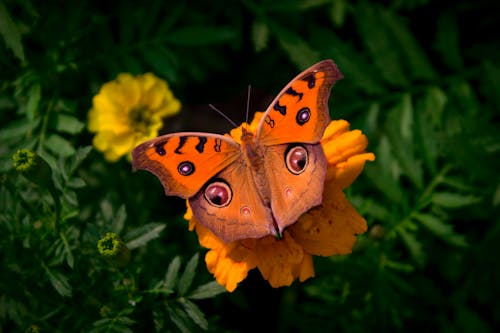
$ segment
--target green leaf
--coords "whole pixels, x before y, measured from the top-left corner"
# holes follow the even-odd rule
[[[233,27],[200,26],[192,26],[181,28],[175,31],[171,31],[165,36],[162,38],[167,42],[177,45],[184,46],[201,46],[225,43],[233,40],[237,36],[236,31]]]
[[[75,149],[69,141],[62,137],[56,134],[50,134],[44,142],[44,146],[57,156],[67,157],[71,156],[75,154]]]
[[[144,49],[142,54],[145,61],[151,66],[155,69],[158,74],[164,76],[171,82],[175,82],[177,78],[177,74],[173,64],[171,60],[172,56],[168,50],[163,47],[149,47]]]
[[[194,278],[197,266],[198,265],[199,253],[196,253],[189,261],[187,264],[185,269],[179,280],[178,285],[178,292],[180,296],[185,295],[191,285]]]
[[[21,39],[21,35],[19,30],[17,26],[12,19],[10,14],[5,6],[1,0],[0,3],[0,33],[5,41],[5,45],[12,50],[15,56],[23,63],[25,63],[25,56]]]
[[[394,42],[390,36],[391,32],[387,28],[382,18],[387,10],[382,8],[377,4],[369,2],[363,2],[357,6],[354,16],[358,30],[381,76],[390,84],[396,86],[406,86],[409,82],[406,74],[400,59],[401,55],[398,48],[394,47]]]
[[[87,146],[85,147],[81,147],[77,149],[74,155],[70,158],[69,163],[67,167],[67,171],[68,175],[72,175],[74,172],[81,164],[87,157],[92,150],[92,146]]]
[[[0,130],[0,141],[4,142],[11,139],[16,139],[24,137],[32,131],[38,126],[40,122],[40,118],[34,119],[36,120],[31,121],[25,118],[14,121],[11,122],[1,129]]]
[[[269,29],[266,23],[262,21],[258,20],[256,20],[252,25],[252,40],[254,44],[254,48],[256,52],[259,52],[265,49],[267,46],[269,38]]]
[[[401,18],[395,15],[394,11],[388,10],[379,10],[381,22],[387,27],[387,32],[394,37],[395,45],[398,45],[401,55],[406,59],[412,74],[412,77],[416,79],[428,79],[426,80],[434,79],[436,75],[425,53],[415,38],[406,25],[402,22]]]
[[[484,317],[481,313],[477,313],[477,312],[464,305],[460,305],[456,307],[456,312],[454,316],[456,319],[456,327],[462,332],[474,332],[491,333],[496,331]]]
[[[304,69],[319,61],[320,59],[320,53],[316,50],[312,49],[308,43],[297,34],[295,32],[288,30],[274,22],[268,22],[269,27],[275,36],[283,50],[287,53],[291,61],[300,69]]]
[[[192,331],[190,326],[191,323],[185,312],[181,310],[176,304],[170,305],[167,303],[166,307],[167,307],[168,314],[170,319],[181,332],[186,333],[191,333]]]
[[[399,104],[398,104],[390,110],[386,125],[387,131],[394,154],[397,158],[403,172],[403,174],[407,176],[417,188],[423,188],[423,175],[421,166],[421,162],[417,160],[415,154],[413,126],[414,113],[410,94],[404,94]]]
[[[346,0],[331,0],[330,14],[330,18],[333,23],[336,27],[341,27],[344,23],[346,15]]]
[[[192,299],[203,299],[212,298],[218,295],[219,294],[226,292],[225,288],[215,281],[211,281],[194,289],[188,296],[187,294],[187,298]]]
[[[275,0],[267,3],[266,4],[264,9],[267,11],[289,11],[293,12],[298,11],[303,11],[311,9],[331,3],[331,0]]]
[[[62,241],[65,255],[66,261],[69,267],[72,268],[74,267],[74,257],[71,248],[65,235],[64,232],[60,232],[60,237]]]
[[[81,132],[86,125],[74,116],[60,113],[57,113],[53,126],[56,131],[71,134],[77,134]]]
[[[184,310],[194,323],[204,330],[208,330],[208,322],[205,317],[205,316],[201,310],[199,309],[197,305],[187,299],[183,298],[179,298],[179,303],[183,306]]]
[[[412,233],[405,228],[400,227],[396,229],[398,233],[404,242],[414,260],[419,266],[423,266],[426,258],[422,248],[422,244],[418,241],[414,233]]]
[[[453,230],[453,227],[440,219],[433,215],[427,214],[415,214],[413,217],[424,227],[438,237],[447,242],[453,245],[463,247],[468,246],[464,236],[456,234]]]
[[[446,94],[439,87],[429,87],[425,94],[425,96],[418,101],[416,108],[416,140],[420,148],[419,150],[425,164],[433,174],[437,174],[438,140],[436,131],[440,128],[441,119],[447,100]]]
[[[72,296],[72,289],[70,285],[66,276],[59,272],[50,270],[46,265],[42,264],[45,270],[45,271],[49,278],[50,282],[54,288],[60,295],[64,297],[68,297]]]
[[[150,223],[135,229],[131,231],[124,236],[124,239],[128,240],[126,243],[127,247],[131,250],[145,245],[150,241],[159,237],[161,233],[166,226],[166,224],[158,223]]]
[[[464,195],[455,193],[445,192],[437,192],[432,195],[432,202],[437,205],[447,208],[459,208],[475,204],[481,201],[481,198],[473,195]]]
[[[399,165],[392,154],[391,149],[391,144],[386,136],[382,136],[375,150],[377,158],[377,163],[367,165],[365,172],[367,176],[378,189],[391,201],[400,204],[404,198],[403,191],[399,182],[400,170]]]
[[[461,55],[461,51],[459,31],[456,16],[451,14],[450,12],[446,12],[438,17],[437,24],[437,28],[435,40],[433,44],[434,48],[438,51],[444,63],[450,68],[455,69],[459,69],[463,68],[463,60]]]
[[[165,289],[173,290],[173,289],[177,283],[178,275],[180,268],[181,264],[181,260],[179,256],[176,256],[170,263],[165,276],[163,285]]]
[[[349,83],[355,87],[360,89],[368,94],[382,94],[384,91],[384,83],[381,79],[379,74],[375,70],[372,64],[367,63],[363,56],[349,44],[341,39],[330,29],[313,27],[311,33],[311,43],[323,52],[321,53],[333,58],[346,78],[349,78]]]
[[[35,119],[38,111],[41,98],[41,87],[39,83],[34,83],[30,88],[26,105],[26,114],[27,118],[31,121]]]

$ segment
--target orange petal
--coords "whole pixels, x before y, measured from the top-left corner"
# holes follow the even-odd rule
[[[322,205],[309,211],[302,216],[297,223],[290,227],[289,231],[293,238],[302,246],[306,252],[315,255],[329,256],[337,254],[347,254],[351,252],[356,239],[355,235],[365,232],[367,228],[365,219],[360,216],[345,197],[341,189],[336,186],[335,182],[328,182],[325,186],[325,192]]]
[[[354,180],[359,176],[363,169],[366,161],[374,161],[376,156],[372,153],[365,153],[351,156],[344,162],[339,163],[334,166],[329,166],[327,171],[326,182],[334,181],[339,188],[344,189],[351,185]]]
[[[291,285],[301,271],[300,266],[304,260],[304,251],[301,245],[298,243],[285,231],[281,240],[276,239],[274,236],[268,236],[258,240],[254,250],[258,259],[257,266],[261,273],[263,278],[267,280],[273,288]]]

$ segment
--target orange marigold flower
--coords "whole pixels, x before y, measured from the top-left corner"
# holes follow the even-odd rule
[[[189,220],[189,228],[196,231],[201,245],[209,250],[206,255],[205,260],[208,270],[214,275],[217,282],[231,292],[235,290],[239,282],[245,279],[249,270],[257,267],[264,278],[274,287],[289,286],[296,279],[302,282],[315,275],[312,255],[329,256],[337,254],[347,254],[351,252],[356,239],[356,234],[364,233],[367,229],[366,220],[359,215],[346,198],[342,190],[349,186],[360,174],[366,161],[374,161],[374,154],[365,152],[368,142],[360,130],[350,130],[348,121],[342,120],[333,120],[328,126],[321,141],[328,163],[327,175],[324,188],[322,204],[303,214],[296,223],[286,229],[281,240],[271,235],[258,239],[243,239],[226,244],[216,237],[211,231],[200,224],[192,214],[189,206],[184,218]],[[237,141],[241,138],[241,127],[245,126],[254,131],[263,113],[257,113],[250,126],[245,124],[231,131],[230,136]]]
[[[104,153],[105,157],[108,161],[115,161],[125,155],[131,160],[131,150],[140,143],[150,139],[156,137],[163,124],[163,117],[173,115],[179,112],[181,104],[173,95],[167,83],[150,73],[136,76],[126,73],[122,73],[114,80],[103,85],[98,93],[93,99],[93,105],[88,115],[88,130],[97,134],[93,140],[93,144],[96,149]]]

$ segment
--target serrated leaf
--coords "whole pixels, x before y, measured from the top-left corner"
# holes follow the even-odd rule
[[[390,84],[396,86],[404,86],[408,85],[408,80],[401,62],[399,49],[394,47],[393,38],[389,38],[390,34],[381,17],[383,13],[388,10],[380,7],[379,4],[368,2],[363,2],[357,6],[354,15],[357,27],[367,48],[370,53],[376,67],[381,76]]]
[[[172,290],[177,283],[179,270],[180,270],[181,260],[179,256],[176,256],[170,263],[165,276],[164,280],[164,284],[163,284],[166,289],[168,289]]]
[[[178,283],[178,292],[180,296],[185,295],[191,285],[194,278],[197,266],[198,265],[199,253],[196,253],[188,262],[184,271],[180,277]]]
[[[447,242],[453,245],[462,247],[467,246],[467,243],[464,236],[456,234],[453,230],[452,226],[444,222],[435,216],[428,214],[415,214],[414,217],[421,225],[438,237]]]
[[[144,49],[142,54],[145,60],[149,65],[153,67],[158,74],[163,76],[167,78],[171,82],[175,82],[177,79],[177,75],[173,65],[170,60],[171,56],[169,51],[162,47],[151,47]]]
[[[127,217],[127,213],[125,205],[121,204],[114,214],[110,224],[110,230],[117,234],[121,234],[123,230]]]
[[[330,18],[333,23],[336,27],[341,27],[343,24],[345,20],[346,14],[346,0],[333,0],[331,1],[330,14]]]
[[[62,195],[64,200],[69,204],[74,207],[78,206],[78,199],[76,193],[76,192],[68,190],[67,190],[62,193]]]
[[[457,17],[448,11],[438,17],[437,22],[437,27],[435,35],[435,41],[433,44],[434,48],[438,51],[444,63],[449,67],[453,69],[459,69],[463,68],[463,61],[461,53],[459,30],[456,18]]]
[[[40,119],[38,118],[32,121],[25,118],[19,120],[10,122],[10,123],[0,130],[0,141],[4,142],[10,139],[25,137],[27,133],[29,133],[35,129],[40,123]]]
[[[170,31],[164,38],[164,40],[172,44],[184,46],[203,46],[222,43],[226,43],[232,40],[236,37],[236,30],[232,27],[201,26],[192,26],[188,27],[184,27],[174,31]]]
[[[252,25],[252,39],[254,46],[255,51],[258,52],[264,50],[267,46],[269,38],[269,29],[267,25],[264,21],[258,20],[256,20]]]
[[[401,18],[396,16],[394,11],[388,10],[379,10],[381,21],[387,27],[387,31],[392,35],[395,42],[393,45],[398,45],[400,52],[407,62],[411,71],[413,77],[417,79],[425,79],[429,80],[435,78],[436,74],[431,65],[426,54],[425,53],[406,25],[402,22]]]
[[[363,56],[349,44],[341,39],[330,29],[311,27],[311,43],[319,48],[323,54],[330,56],[334,59],[345,76],[350,78],[349,82],[355,87],[360,89],[368,94],[380,94],[384,93],[384,83],[378,73],[374,70],[374,66],[366,62]]]
[[[36,83],[31,86],[29,91],[28,93],[28,97],[25,110],[27,118],[31,121],[36,118],[36,116],[39,106],[41,98],[41,87],[39,83]]]
[[[280,0],[276,1],[277,0],[269,2],[265,5],[265,11],[302,11],[312,9],[316,7],[331,3],[331,0]]]
[[[447,192],[437,192],[432,195],[432,202],[437,205],[447,208],[459,208],[470,205],[475,204],[481,201],[481,198],[473,195],[464,195],[455,193]]]
[[[413,126],[413,108],[410,94],[405,94],[402,98],[400,103],[395,106],[390,110],[386,126],[388,134],[394,155],[396,156],[404,175],[408,177],[417,188],[423,188],[423,174],[421,165],[421,161],[417,160],[415,154]]]
[[[386,136],[382,136],[375,150],[379,163],[368,165],[365,170],[367,176],[379,190],[393,202],[398,204],[401,203],[404,198],[403,191],[399,181],[400,169],[398,164],[391,152],[391,144]]]
[[[200,286],[199,286],[186,296],[190,299],[203,299],[212,298],[222,293],[227,292],[225,288],[215,281],[212,281]]]
[[[437,142],[437,134],[436,132],[440,126],[442,114],[447,101],[446,95],[440,88],[434,87],[430,87],[426,92],[424,98],[421,98],[417,104],[416,119],[416,140],[418,141],[422,157],[425,164],[434,175],[437,171],[437,157],[438,153]]]
[[[417,239],[415,235],[406,229],[401,227],[396,230],[404,242],[414,260],[419,266],[423,266],[425,259],[425,253],[423,252],[422,245]]]
[[[183,298],[179,299],[179,303],[181,303],[184,309],[184,310],[194,323],[204,330],[208,330],[208,322],[205,317],[205,316],[201,310],[199,309],[197,305],[187,299]]]
[[[150,223],[135,229],[125,235],[124,238],[129,240],[126,244],[130,250],[137,248],[146,244],[150,241],[159,237],[161,233],[166,226],[166,224],[158,223]]]
[[[172,306],[167,303],[166,308],[167,306],[167,311],[170,319],[181,332],[186,333],[190,333],[191,331],[190,323],[189,319],[184,311],[183,311],[176,305],[172,305]]]
[[[78,188],[82,188],[86,186],[86,184],[84,180],[80,178],[70,178],[66,183],[66,184],[69,188],[73,188],[77,189]]]
[[[274,22],[268,24],[283,50],[287,53],[290,59],[300,70],[308,67],[312,64],[318,62],[320,59],[320,53],[312,48],[309,44],[296,33],[281,26]]]
[[[72,289],[70,285],[66,276],[59,272],[50,270],[47,266],[43,265],[50,282],[54,288],[61,296],[66,297],[70,297],[72,294]]]
[[[54,122],[53,126],[56,131],[71,134],[77,134],[81,132],[86,125],[74,116],[60,113],[57,113]]]
[[[63,232],[60,232],[60,237],[62,241],[66,261],[69,267],[72,268],[74,267],[74,257],[71,248],[65,235]]]
[[[71,158],[67,167],[67,173],[70,175],[74,173],[74,172],[81,164],[87,157],[92,150],[92,146],[88,146],[84,147],[81,147],[77,149],[75,153]]]
[[[19,30],[16,25],[12,19],[10,14],[4,4],[0,1],[0,33],[4,40],[6,46],[13,51],[14,55],[23,63],[25,62],[25,58],[23,46],[21,40],[21,35]]]
[[[69,141],[62,137],[56,134],[50,134],[44,142],[44,146],[57,156],[67,157],[71,156],[75,154],[75,149]]]

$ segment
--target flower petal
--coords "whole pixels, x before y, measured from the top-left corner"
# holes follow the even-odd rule
[[[291,285],[297,276],[296,273],[300,273],[300,267],[304,259],[304,252],[303,247],[299,244],[285,231],[282,239],[278,239],[273,236],[268,236],[258,240],[258,245],[253,249],[258,259],[257,266],[261,273],[264,279],[268,280],[269,284],[274,288]]]
[[[306,252],[316,255],[329,256],[337,254],[347,254],[351,252],[357,235],[367,230],[366,220],[360,216],[345,197],[340,188],[336,186],[335,182],[329,182],[325,184],[324,197],[322,205],[309,211],[302,216],[297,223],[288,228],[290,233],[297,243],[301,244]]]

